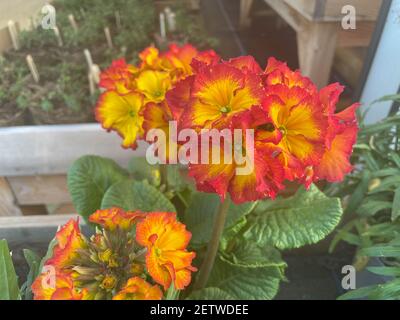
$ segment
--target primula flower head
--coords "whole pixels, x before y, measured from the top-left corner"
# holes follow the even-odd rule
[[[173,282],[175,288],[179,290],[189,285],[191,278],[191,273],[197,269],[190,265],[195,256],[195,252],[188,252],[186,249],[192,235],[186,230],[186,226],[176,220],[176,213],[156,212],[147,214],[146,218],[137,224],[136,233],[136,238],[139,243],[147,248],[146,261],[147,268],[149,273],[155,281],[163,286],[166,291]]]
[[[201,73],[197,74],[193,82],[191,93],[192,99],[187,109],[183,114],[181,119],[182,127],[189,128],[214,128],[221,129],[229,127],[233,116],[239,112],[251,108],[252,106],[261,104],[263,96],[263,88],[260,79],[253,74],[244,72],[226,63],[220,63],[215,65],[205,66],[201,67]]]
[[[121,58],[112,62],[111,66],[102,72],[100,76],[100,81],[99,86],[107,90],[111,90],[123,95],[133,91],[135,84],[134,78],[139,69],[134,66],[126,63],[125,59]]]
[[[136,148],[137,144],[137,138],[143,134],[142,123],[143,125],[143,118],[140,114],[140,111],[144,103],[144,97],[141,93],[133,92],[124,95],[120,95],[114,91],[105,91],[100,97],[96,109],[96,120],[101,123],[104,129],[117,131],[123,138],[122,146],[125,148],[130,148],[128,147]]]
[[[81,235],[77,221],[71,220],[56,234],[57,243],[54,249],[53,256],[45,262],[45,267],[55,271],[53,285],[49,274],[45,271],[33,282],[32,289],[35,299],[63,299],[67,300],[78,299],[118,299],[161,299],[163,294],[159,286],[151,283],[153,281],[160,283],[160,278],[154,272],[154,266],[149,263],[150,256],[159,260],[160,251],[164,260],[156,262],[167,267],[176,284],[176,289],[181,289],[190,283],[190,272],[195,270],[189,265],[195,253],[190,253],[185,250],[190,239],[190,235],[183,224],[177,222],[175,214],[159,213],[125,212],[117,207],[103,210],[99,210],[89,217],[89,221],[100,224],[95,233],[88,239]],[[137,240],[139,225],[145,225],[153,233],[148,242]],[[153,218],[160,215],[166,216],[164,229],[160,229],[159,220]]]

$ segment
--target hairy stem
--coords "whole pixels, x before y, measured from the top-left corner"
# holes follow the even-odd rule
[[[208,245],[205,257],[199,271],[199,274],[196,282],[194,286],[195,290],[204,288],[206,285],[214,263],[219,246],[221,236],[223,232],[228,211],[229,206],[229,202],[226,198],[219,206],[216,214],[212,234],[211,239]]]

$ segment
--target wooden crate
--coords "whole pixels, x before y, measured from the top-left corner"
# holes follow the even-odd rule
[[[342,9],[344,6],[349,5],[353,6],[356,10],[357,20],[370,21],[375,21],[379,13],[382,2],[382,0],[364,1],[366,0],[283,0],[289,5],[305,17],[313,21],[339,21],[343,18]]]
[[[47,205],[54,205],[59,206],[59,211],[65,213],[74,213],[66,210],[72,210],[71,202],[67,186],[66,173],[73,162],[81,156],[89,154],[112,158],[120,165],[126,167],[132,157],[145,155],[146,143],[140,142],[137,151],[123,149],[120,145],[122,140],[115,132],[108,133],[98,124],[78,124],[76,125],[63,125],[31,126],[0,128],[0,150],[4,150],[0,158],[0,198],[0,216],[9,216],[22,215],[24,211],[20,209],[29,206],[37,212],[37,208],[30,206]]]

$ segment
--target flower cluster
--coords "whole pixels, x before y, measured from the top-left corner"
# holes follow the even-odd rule
[[[99,85],[105,90],[100,97],[96,109],[96,120],[102,124],[104,129],[117,131],[123,139],[122,146],[126,148],[136,148],[138,139],[143,139],[146,131],[154,127],[168,130],[168,121],[172,119],[172,112],[166,100],[166,93],[179,81],[193,74],[191,63],[194,58],[207,64],[217,61],[219,58],[213,50],[200,52],[195,48],[188,44],[181,47],[171,44],[168,52],[161,53],[154,47],[149,47],[139,54],[141,63],[137,66],[127,64],[124,59],[115,60],[110,67],[102,72]]]
[[[191,235],[183,224],[177,221],[175,213],[161,212],[144,213],[140,212],[125,212],[117,207],[112,209],[99,210],[90,216],[90,221],[99,225],[97,232],[88,239],[81,233],[78,222],[72,219],[59,230],[56,235],[56,244],[53,249],[52,257],[45,262],[43,273],[37,277],[32,286],[34,298],[38,300],[84,300],[103,299],[126,300],[157,300],[162,299],[164,295],[160,285],[166,290],[173,285],[176,290],[183,290],[191,281],[191,273],[197,270],[191,265],[195,252],[188,252],[186,248],[190,240]]]
[[[336,105],[344,87],[335,83],[319,90],[309,78],[302,76],[300,72],[291,70],[286,64],[273,58],[269,59],[264,71],[250,55],[223,61],[213,51],[199,52],[189,44],[181,48],[172,45],[169,52],[161,54],[153,47],[148,48],[140,55],[141,63],[139,67],[130,66],[118,61],[102,74],[102,85],[108,90],[102,96],[97,107],[98,119],[106,129],[116,129],[124,138],[123,146],[134,146],[137,139],[153,128],[163,129],[168,137],[168,123],[172,120],[177,122],[178,131],[191,128],[199,137],[205,129],[228,130],[232,136],[238,128],[243,132],[249,129],[253,130],[254,140],[251,145],[242,143],[239,147],[233,145],[231,152],[239,152],[244,157],[252,156],[254,164],[250,173],[238,175],[236,171],[244,165],[236,161],[222,161],[218,164],[205,162],[189,164],[189,175],[195,178],[198,190],[217,193],[223,200],[228,193],[236,204],[268,197],[273,198],[285,187],[285,181],[295,181],[309,187],[311,183],[323,179],[332,182],[341,181],[352,168],[349,160],[358,130],[356,115],[357,103],[336,114]],[[211,145],[212,150],[224,157],[223,144]],[[168,160],[169,146],[165,146],[165,156]]]

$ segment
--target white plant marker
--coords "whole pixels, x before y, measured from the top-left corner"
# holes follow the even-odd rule
[[[58,44],[61,48],[63,45],[63,41],[58,27],[56,25],[53,29],[55,35],[57,39]]]
[[[36,83],[39,83],[40,79],[40,75],[39,74],[35,63],[32,56],[31,55],[27,55],[26,57],[26,61],[28,65],[28,66],[33,78]]]
[[[112,49],[113,47],[113,43],[110,30],[107,26],[106,28],[105,26],[104,31],[107,42],[109,48]]]
[[[166,16],[168,26],[168,30],[172,32],[176,30],[176,14],[168,7],[166,7],[164,11]]]
[[[90,71],[88,74],[89,88],[90,92],[90,96],[91,95],[93,96],[95,93],[95,84],[93,79],[93,75]]]
[[[78,26],[76,22],[75,18],[73,14],[69,14],[68,17],[68,19],[72,27],[77,34],[78,32]]]
[[[116,25],[119,30],[121,30],[122,29],[121,16],[119,11],[116,11],[115,14]]]
[[[12,42],[13,47],[15,50],[19,50],[19,45],[18,34],[16,26],[14,21],[13,20],[9,20],[11,21],[8,21],[8,28],[9,32]]]
[[[88,65],[88,68],[90,71],[93,65],[93,62],[91,54],[89,50],[87,49],[84,50],[84,55],[86,59],[86,61]]]
[[[95,84],[99,84],[100,82],[100,76],[101,72],[100,68],[97,64],[93,64],[91,71],[92,75],[92,79],[93,78]]]
[[[160,13],[159,15],[160,29],[160,34],[162,39],[165,40],[166,38],[166,32],[165,17],[164,13]]]

